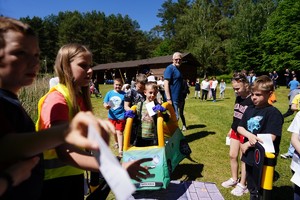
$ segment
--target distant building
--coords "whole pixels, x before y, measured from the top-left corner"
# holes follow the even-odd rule
[[[172,54],[167,56],[163,56],[146,59],[130,61],[119,62],[115,63],[100,64],[93,67],[94,74],[98,79],[99,83],[103,83],[113,79],[113,77],[131,80],[131,78],[136,76],[136,74],[141,73],[146,73],[150,71],[155,77],[163,76],[164,71],[167,66],[172,63]],[[197,68],[200,68],[200,63],[196,59],[191,53],[183,53],[183,61],[180,69],[183,75],[183,78],[187,78],[191,81],[195,81],[197,76]],[[126,74],[126,77],[123,75]]]

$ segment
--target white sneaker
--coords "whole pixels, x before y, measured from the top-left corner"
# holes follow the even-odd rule
[[[183,126],[182,129],[182,131],[186,131],[187,130],[186,126]]]
[[[238,180],[236,180],[236,181],[231,178],[221,184],[223,187],[227,188],[232,187],[238,184]]]
[[[248,193],[248,191],[247,187],[242,185],[243,184],[238,183],[235,188],[231,191],[231,195],[232,194],[235,196],[242,196],[244,194]]]

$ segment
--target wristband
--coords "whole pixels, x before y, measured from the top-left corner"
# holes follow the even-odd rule
[[[167,99],[167,101],[171,100],[172,99]]]
[[[12,176],[8,173],[7,172],[4,172],[0,173],[0,178],[4,179],[7,183],[7,187],[6,191],[10,191],[12,189],[13,185],[13,180]]]

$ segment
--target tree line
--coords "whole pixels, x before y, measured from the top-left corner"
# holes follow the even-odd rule
[[[132,19],[127,15],[123,16],[119,14],[106,16],[103,12],[94,11],[82,13],[75,11],[62,12],[42,18],[38,17],[27,17],[19,19],[29,24],[37,31],[40,40],[42,71],[48,71],[52,70],[56,54],[60,46],[71,42],[81,43],[87,45],[93,53],[95,64],[141,59],[157,56],[169,55],[176,51],[190,52],[202,63],[198,70],[199,76],[223,74],[241,70],[253,70],[257,73],[263,73],[273,71],[283,72],[287,68],[297,71],[300,67],[300,1],[296,0],[179,0],[175,2],[171,0],[166,0],[158,11],[157,16],[161,19],[160,24],[155,26],[149,32],[140,30],[138,22]]]

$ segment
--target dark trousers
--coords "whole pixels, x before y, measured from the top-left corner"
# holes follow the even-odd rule
[[[184,102],[179,102],[179,114],[182,121],[183,126],[186,126],[186,122],[185,118],[184,113],[185,100],[182,101]]]
[[[212,96],[214,101],[216,100],[216,89],[211,89]]]
[[[258,200],[259,198],[258,187],[255,180],[254,179],[253,171],[253,167],[247,164],[246,165],[246,175],[247,187],[250,193],[250,200]]]
[[[203,99],[207,100],[208,90],[203,90],[202,88],[202,94],[201,98],[203,101]]]

